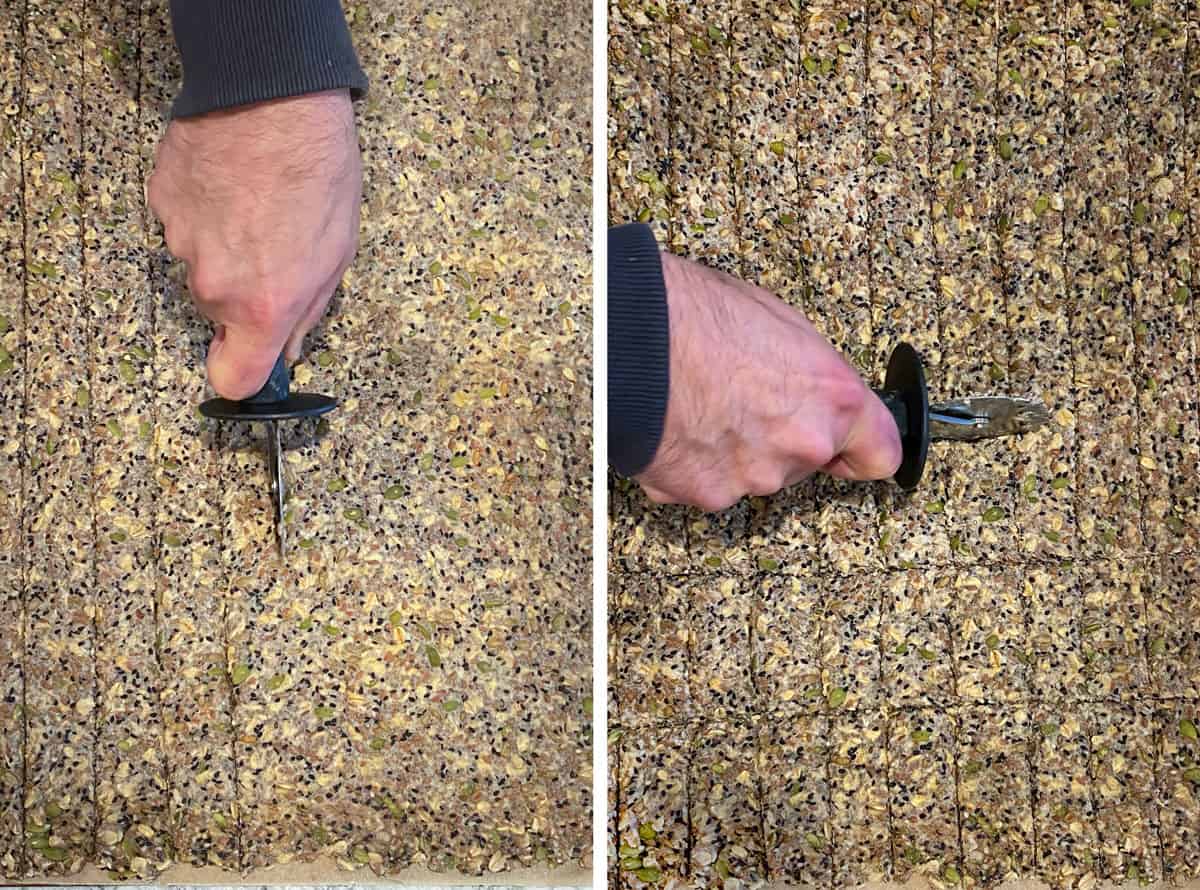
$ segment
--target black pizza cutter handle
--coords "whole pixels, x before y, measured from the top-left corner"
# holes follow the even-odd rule
[[[923,474],[930,441],[929,406],[927,386],[923,366],[919,355],[911,345],[901,342],[894,349],[889,359],[883,388],[875,391],[895,420],[900,435],[903,454],[901,463],[893,478],[902,489],[911,490],[917,486]]]
[[[200,404],[200,411],[205,416],[223,420],[246,421],[283,420],[323,415],[337,406],[337,400],[328,396],[315,394],[290,392],[290,373],[282,352],[274,365],[267,380],[259,391],[248,398],[238,401],[221,398],[210,399]]]
[[[284,354],[281,353],[277,359],[266,382],[258,392],[244,401],[257,404],[272,402],[285,402],[290,396],[290,372],[286,364]]]

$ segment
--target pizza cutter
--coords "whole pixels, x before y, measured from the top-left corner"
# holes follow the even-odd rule
[[[199,410],[204,416],[220,420],[242,422],[262,421],[266,423],[267,453],[271,483],[271,492],[274,503],[276,535],[280,556],[285,556],[285,535],[284,516],[287,490],[279,425],[280,421],[320,416],[333,410],[338,404],[335,398],[318,394],[290,392],[290,373],[282,353],[277,360],[266,383],[256,394],[244,400],[236,401],[218,397],[202,402]]]
[[[1041,402],[1028,398],[1004,396],[976,396],[930,405],[923,366],[919,355],[909,343],[899,343],[890,356],[883,388],[875,391],[890,412],[900,432],[903,451],[902,462],[893,479],[904,490],[915,489],[923,474],[930,440],[971,441],[1026,433],[1038,429],[1050,420],[1050,412]]]

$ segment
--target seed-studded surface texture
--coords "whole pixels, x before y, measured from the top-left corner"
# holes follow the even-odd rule
[[[209,328],[194,312],[141,190],[179,78],[165,0],[31,0],[0,4],[0,626],[0,876],[51,880],[93,866],[118,879],[152,877],[171,863],[241,870],[314,859],[391,874],[410,867],[473,875],[531,867],[576,870],[590,862],[590,5],[579,0],[495,4],[355,3],[346,10],[372,89],[356,107],[366,175],[360,254],[294,374],[295,387],[337,395],[342,405],[324,421],[286,426],[289,556],[275,556],[262,429],[221,426],[198,417]]]
[[[815,481],[711,515],[650,504],[628,480],[611,480],[611,839],[613,886],[852,886],[879,879],[977,887],[1025,877],[1056,887],[1200,878],[1200,439],[1197,432],[1196,264],[1200,261],[1200,7],[1182,0],[953,0],[612,0],[610,11],[610,220],[646,220],[669,249],[756,281],[806,313],[875,385],[892,346],[906,339],[923,353],[933,398],[994,392],[1036,396],[1050,405],[1054,423],[1032,435],[971,445],[935,444],[919,490]]]

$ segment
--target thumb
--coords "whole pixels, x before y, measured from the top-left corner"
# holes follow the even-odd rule
[[[841,453],[823,469],[827,474],[840,478],[855,480],[876,480],[889,478],[896,472],[902,460],[902,446],[898,428],[890,412],[881,400],[871,392],[867,391],[863,406]]]
[[[207,372],[210,383],[219,396],[233,400],[246,399],[258,392],[266,382],[282,348],[282,343],[276,344],[265,339],[259,333],[243,327],[222,325],[218,327],[207,354]]]

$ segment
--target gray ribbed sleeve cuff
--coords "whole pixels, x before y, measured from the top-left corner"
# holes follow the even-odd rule
[[[265,100],[348,87],[356,97],[365,92],[368,83],[357,59],[340,3],[335,0],[171,0],[172,25],[183,68],[183,85],[172,110],[176,118]]]
[[[659,247],[649,226],[635,223],[608,229],[608,448],[610,465],[624,476],[636,476],[652,462],[662,438],[669,393],[669,313]]]

